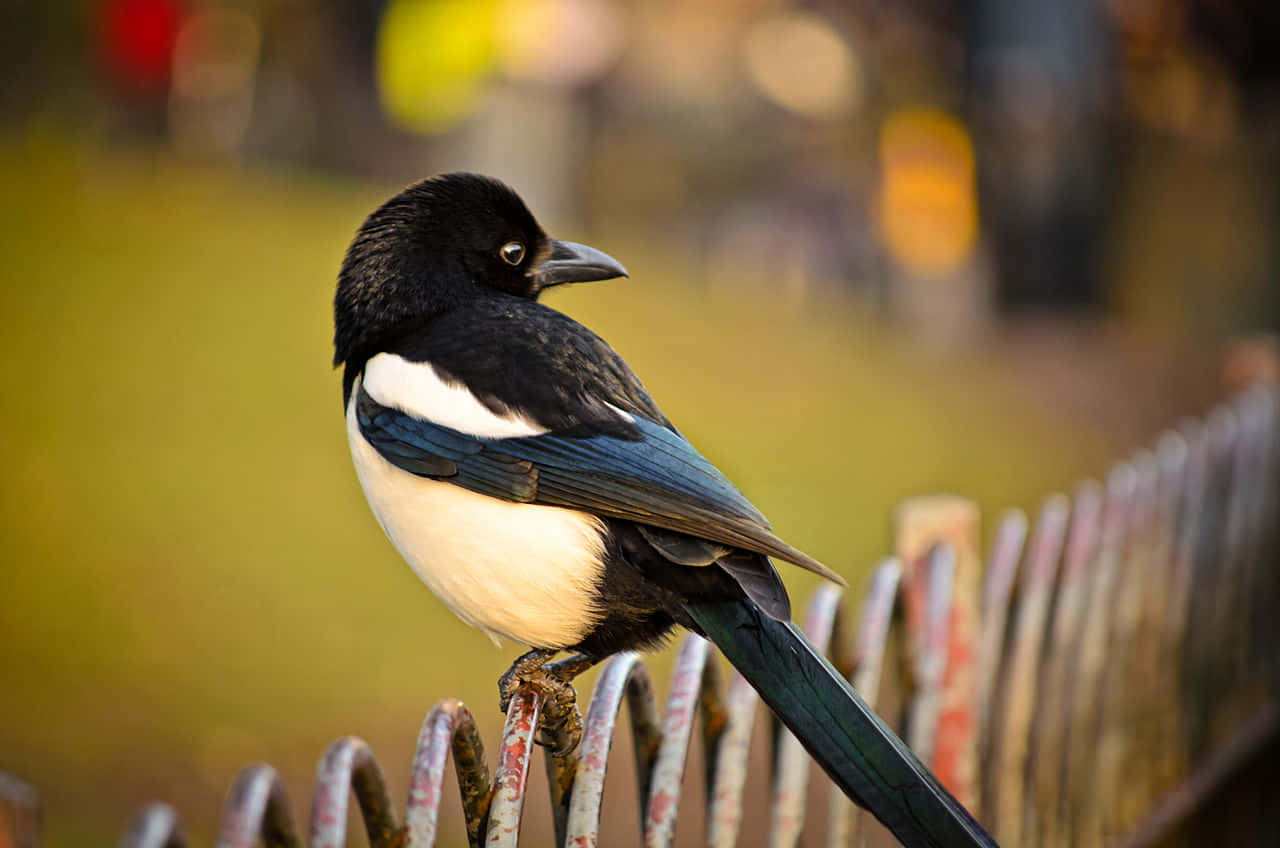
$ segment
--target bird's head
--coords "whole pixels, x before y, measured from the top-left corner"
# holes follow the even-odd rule
[[[548,238],[517,193],[497,180],[474,174],[452,172],[412,184],[372,213],[359,229],[343,260],[335,300],[335,366],[371,354],[379,339],[446,312],[469,299],[498,293],[535,300],[545,288],[559,284],[611,279],[628,273],[616,260],[591,247]]]

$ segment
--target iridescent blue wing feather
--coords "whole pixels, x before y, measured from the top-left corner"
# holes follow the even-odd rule
[[[640,438],[622,438],[607,434],[542,435],[501,439],[486,439],[464,434],[379,403],[361,389],[356,401],[361,434],[386,460],[411,473],[442,479],[479,493],[510,501],[572,508],[611,518],[624,519],[792,562],[842,584],[834,572],[774,536],[762,514],[712,465],[677,432],[638,416],[631,421]]]

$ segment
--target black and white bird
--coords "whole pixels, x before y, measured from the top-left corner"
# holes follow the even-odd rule
[[[770,556],[844,583],[836,573],[776,537],[762,514],[674,428],[622,358],[600,336],[536,300],[550,286],[626,276],[621,264],[594,248],[549,238],[517,195],[499,181],[471,174],[447,174],[414,184],[381,206],[362,224],[342,263],[335,299],[335,365],[342,365],[347,434],[356,471],[375,516],[398,551],[439,598],[460,618],[482,631],[529,647],[500,681],[503,708],[521,685],[541,692],[559,731],[547,737],[572,747],[580,729],[570,678],[616,651],[654,647],[678,624],[712,638],[810,749],[836,747],[826,758],[846,756],[826,735],[868,732],[849,715],[786,716],[813,711],[781,703],[814,684],[805,642],[790,623],[790,601]],[[876,809],[876,787],[845,766],[842,786]],[[547,665],[561,650],[575,653],[569,661]],[[832,683],[841,698],[854,696],[843,682]]]
[[[601,338],[567,316],[536,302],[549,286],[626,276],[620,263],[593,248],[548,238],[519,197],[500,182],[474,175],[450,174],[415,184],[378,209],[364,223],[345,257],[335,300],[335,364],[343,365],[348,438],[358,475],[374,513],[394,545],[438,597],[461,619],[491,635],[533,648],[516,673],[525,677],[558,651],[569,650],[596,660],[620,651],[656,645],[676,624],[697,629],[683,609],[689,599],[750,598],[775,619],[790,619],[789,597],[768,556],[780,557],[840,582],[833,572],[775,537],[761,513],[675,430],[627,364]]]

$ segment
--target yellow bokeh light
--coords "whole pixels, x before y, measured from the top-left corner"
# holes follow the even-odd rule
[[[612,0],[501,0],[495,20],[499,59],[504,73],[511,79],[553,85],[575,85],[587,83],[599,77],[613,65],[625,44],[626,24],[620,7]]]
[[[966,128],[956,119],[937,109],[915,108],[898,111],[885,122],[880,139],[882,180],[879,197],[879,217],[883,238],[891,256],[909,271],[926,276],[942,276],[954,272],[971,256],[977,242],[978,217],[973,146]]]
[[[763,94],[775,103],[793,112],[813,118],[835,118],[855,110],[861,99],[861,77],[855,55],[843,38],[823,17],[807,12],[789,11],[766,16],[751,26],[743,43],[743,57],[748,75]]]
[[[426,133],[438,133],[456,126],[476,109],[495,64],[494,16],[496,0],[391,0],[381,20],[378,36],[376,62],[379,93],[383,107],[394,122],[403,128]]]

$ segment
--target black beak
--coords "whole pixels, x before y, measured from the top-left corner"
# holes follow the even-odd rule
[[[629,276],[626,269],[614,259],[601,251],[580,244],[552,239],[551,244],[551,254],[538,265],[534,277],[540,289],[560,284],[597,281]]]

